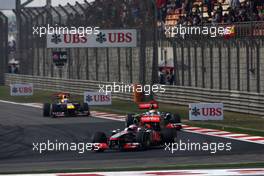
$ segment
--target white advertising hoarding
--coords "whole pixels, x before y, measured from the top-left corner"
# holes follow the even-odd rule
[[[0,0],[0,10],[9,10],[16,9],[16,0]]]
[[[10,84],[10,95],[13,96],[32,96],[33,94],[33,84],[29,83],[30,84]]]
[[[87,105],[110,105],[112,104],[112,100],[111,93],[109,93],[106,95],[105,93],[95,92],[84,92],[84,102],[87,103],[89,104]]]
[[[125,29],[123,30],[99,30],[99,34],[89,34],[85,35],[75,34],[52,34],[54,35],[48,34],[47,37],[47,48],[77,48],[102,47],[136,47],[137,45],[137,31],[134,29]]]
[[[189,104],[189,119],[192,120],[223,120],[224,118],[224,109],[223,111],[224,106],[223,103],[191,103],[193,104]]]

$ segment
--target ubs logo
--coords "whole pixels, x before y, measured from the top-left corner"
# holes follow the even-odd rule
[[[199,110],[196,106],[194,109],[193,107],[191,114],[192,112],[192,115],[196,116],[200,115],[200,108]]]
[[[59,34],[53,34],[52,37],[51,42],[57,44],[61,42],[62,42],[61,37]]]
[[[97,36],[96,41],[100,43],[103,43],[107,41],[106,36],[106,34],[103,34],[101,31]]]

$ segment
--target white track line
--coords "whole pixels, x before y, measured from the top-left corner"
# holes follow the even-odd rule
[[[76,173],[61,173],[41,174],[26,174],[12,175],[15,176],[72,176],[70,175],[79,176],[84,176],[88,175],[93,176],[99,175],[102,176],[184,176],[188,175],[189,176],[193,175],[198,176],[202,175],[203,176],[219,176],[219,175],[223,176],[227,176],[234,175],[232,176],[255,175],[264,175],[264,168],[245,168],[241,169],[203,169],[183,170],[166,170],[146,171],[129,171],[109,172],[96,172]],[[2,175],[5,176],[10,176],[8,175]]]

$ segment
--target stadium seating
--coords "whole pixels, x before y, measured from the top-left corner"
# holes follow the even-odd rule
[[[183,9],[182,8],[178,8],[174,10],[169,12],[166,17],[165,24],[167,26],[172,26],[176,25],[181,16],[186,16]],[[192,7],[193,7],[192,11],[194,11],[196,6],[198,6],[200,11],[202,12],[202,15],[203,19],[208,19],[208,21],[209,21],[213,20],[208,16],[207,10],[208,12],[208,9],[204,3],[203,5],[203,1],[205,0],[195,0]],[[223,14],[228,13],[229,3],[228,5],[228,0],[216,0],[218,1],[214,2],[214,9],[215,11],[217,7],[217,3],[220,3],[223,9]],[[264,15],[264,5],[260,6],[257,7],[257,8],[260,13],[260,14]],[[247,1],[245,0],[240,0],[240,3],[244,3]]]

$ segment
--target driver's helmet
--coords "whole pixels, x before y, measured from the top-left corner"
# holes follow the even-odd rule
[[[136,132],[138,128],[137,125],[133,124],[134,125],[130,125],[127,130],[130,131]]]
[[[150,114],[155,114],[156,112],[156,110],[154,109],[152,109],[150,110],[149,111]]]
[[[155,109],[153,104],[151,104],[149,110],[149,112],[147,113],[151,114],[155,114],[157,112],[156,109]]]
[[[61,103],[68,103],[68,100],[66,95],[63,95],[61,101]]]

